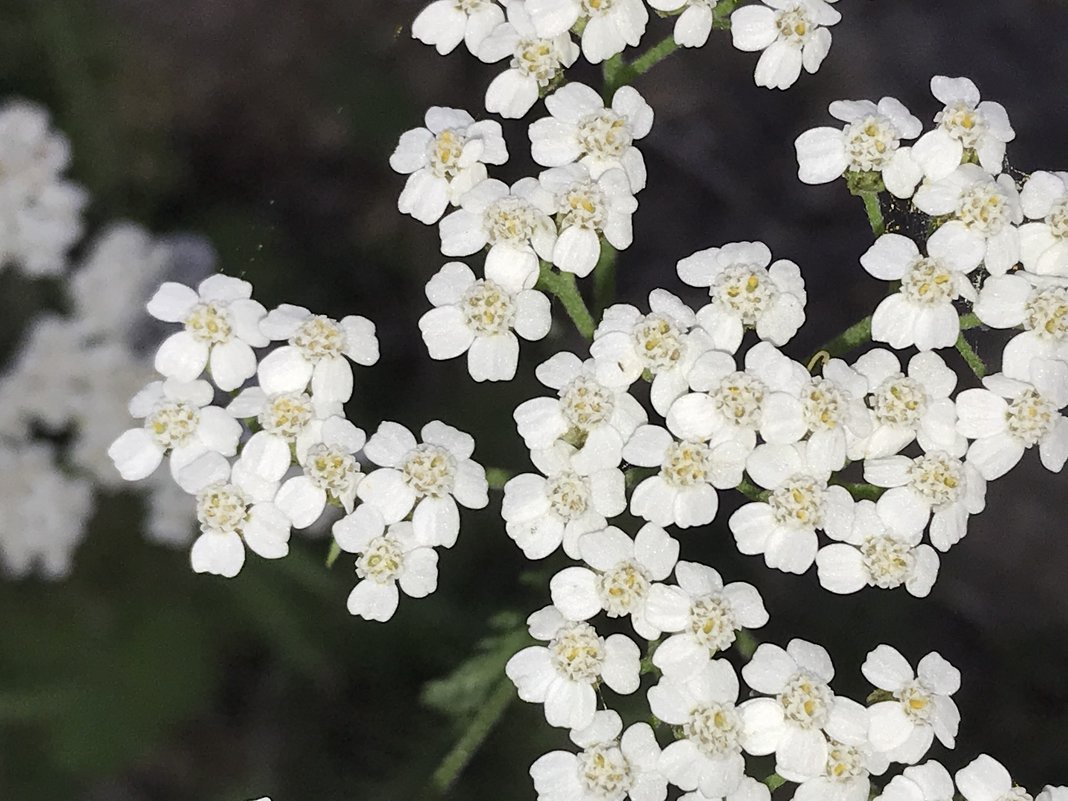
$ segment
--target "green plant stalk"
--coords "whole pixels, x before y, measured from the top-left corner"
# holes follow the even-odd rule
[[[499,490],[503,490],[505,483],[513,477],[510,471],[500,468],[486,468],[486,478],[490,489]]]
[[[962,331],[958,337],[955,347],[976,377],[981,379],[986,376],[988,371],[984,361],[977,353],[965,337]]]
[[[766,785],[771,792],[773,792],[785,784],[787,781],[776,773],[772,773],[761,782]]]
[[[594,312],[599,316],[615,300],[616,274],[615,269],[616,265],[617,251],[606,241],[602,239],[600,256],[594,271]]]
[[[860,197],[864,205],[871,229],[876,236],[880,236],[885,233],[885,221],[882,211],[878,192],[872,191],[858,191],[854,193]]]
[[[332,540],[330,546],[325,562],[325,566],[331,569],[333,565],[339,557],[341,553],[341,549],[338,543]]]
[[[578,290],[574,275],[570,273],[554,272],[548,263],[542,262],[537,287],[555,296],[561,303],[580,334],[587,340],[591,340],[596,326],[595,322],[581,295]]]
[[[450,752],[446,756],[432,775],[430,782],[432,788],[439,797],[445,796],[504,714],[515,697],[515,687],[509,678],[503,676],[479,712],[472,720]]]

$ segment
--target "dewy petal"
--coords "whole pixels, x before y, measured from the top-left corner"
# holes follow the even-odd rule
[[[385,584],[380,584],[372,580],[366,579],[359,582],[348,596],[346,607],[351,614],[367,620],[382,622],[388,621],[394,615],[399,603],[399,594],[396,583],[392,581]]]
[[[417,503],[413,517],[413,527],[416,538],[420,544],[433,547],[440,546],[448,548],[455,544],[459,530],[459,513],[454,499],[450,496],[440,498],[426,497]]]
[[[126,431],[115,440],[108,449],[108,455],[113,461],[117,470],[125,480],[132,481],[147,477],[154,472],[162,460],[164,451],[143,428],[134,428]]]
[[[191,288],[185,285],[173,282],[165,282],[159,288],[147,304],[147,310],[150,315],[161,321],[175,323],[182,322],[199,299],[197,293]]]
[[[283,484],[280,488],[274,502],[289,519],[295,529],[303,529],[313,524],[321,515],[327,500],[326,492],[313,484],[311,480],[305,476],[296,476]]]
[[[283,346],[264,357],[260,363],[257,372],[259,384],[267,394],[303,391],[307,386],[312,374],[312,365],[295,346]]]
[[[210,368],[213,381],[223,391],[235,390],[256,373],[257,364],[255,353],[249,345],[237,338],[225,343],[217,344],[211,349],[210,360]]]
[[[244,540],[248,547],[263,558],[272,559],[281,558],[289,554],[288,542],[291,531],[290,519],[273,503],[261,503],[253,505],[243,529]]]
[[[733,44],[739,50],[752,52],[765,49],[775,42],[778,36],[778,31],[775,24],[775,13],[772,9],[758,5],[747,5],[735,11],[731,16],[731,28]]]
[[[967,801],[995,801],[1011,790],[1013,783],[1009,772],[998,762],[988,755],[982,754],[965,767],[956,773],[955,778],[958,789]]]
[[[508,381],[515,377],[519,355],[519,341],[510,331],[502,334],[484,337],[480,336],[474,338],[468,351],[467,361],[469,374],[476,381]]]
[[[820,184],[827,183],[841,177],[849,165],[849,158],[846,153],[843,133],[839,128],[822,127],[805,131],[794,142],[798,164],[798,177],[805,184]]]
[[[200,535],[193,544],[190,555],[192,569],[198,573],[209,573],[231,578],[239,574],[245,559],[245,549],[239,536],[232,532],[225,533],[209,532]]]
[[[156,370],[165,376],[182,381],[193,381],[199,377],[208,361],[209,353],[209,344],[195,339],[188,331],[180,331],[165,339],[156,354],[154,364]]]

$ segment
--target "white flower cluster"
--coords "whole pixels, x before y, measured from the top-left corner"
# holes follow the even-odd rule
[[[269,312],[252,297],[251,283],[216,273],[194,288],[174,282],[163,283],[146,305],[150,314],[163,322],[181,324],[157,349],[154,365],[162,378],[146,385],[129,403],[129,413],[142,422],[118,436],[107,451],[120,475],[130,481],[148,478],[166,459],[173,481],[187,494],[188,508],[195,510],[200,532],[190,551],[193,570],[231,577],[240,573],[248,549],[268,560],[287,556],[291,531],[312,527],[332,504],[346,514],[333,525],[337,546],[355,554],[359,582],[347,601],[351,613],[372,620],[388,620],[398,607],[398,585],[411,597],[425,597],[437,587],[437,546],[451,547],[459,531],[458,504],[475,509],[487,505],[485,473],[471,458],[473,438],[437,421],[423,427],[421,445],[404,426],[386,421],[370,439],[344,416],[343,405],[353,396],[352,362],[367,367],[380,357],[374,323],[358,315],[336,320],[287,303]],[[381,468],[365,474],[359,455]],[[233,394],[226,406],[215,403],[221,391]],[[283,342],[260,359],[255,350]]]
[[[61,274],[67,267],[67,252],[81,237],[83,228],[82,211],[88,198],[82,189],[62,177],[70,162],[70,146],[65,136],[51,129],[48,111],[35,104],[19,100],[9,100],[0,107],[0,268],[10,265],[33,277]]]

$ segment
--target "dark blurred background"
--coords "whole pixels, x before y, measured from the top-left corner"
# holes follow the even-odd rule
[[[427,307],[422,285],[442,264],[436,232],[395,211],[402,180],[386,163],[400,132],[419,125],[428,104],[459,106],[478,114],[485,87],[497,71],[459,50],[446,59],[410,38],[408,26],[421,0],[84,0],[0,0],[0,97],[16,95],[44,103],[74,144],[72,176],[92,192],[91,228],[125,216],[159,233],[197,232],[215,245],[221,270],[249,278],[265,306],[291,301],[333,315],[363,313],[377,322],[383,356],[376,369],[359,371],[350,417],[371,432],[384,417],[416,428],[437,417],[475,434],[481,463],[517,471],[529,469],[510,416],[515,404],[538,393],[532,367],[555,350],[580,345],[566,326],[524,351],[518,380],[476,388],[460,362],[434,363],[427,356],[415,323]],[[522,616],[548,602],[546,578],[561,562],[530,569],[502,530],[497,493],[486,511],[464,514],[460,545],[442,554],[440,590],[426,601],[403,600],[394,621],[382,626],[350,618],[343,604],[355,578],[347,558],[325,570],[326,541],[296,536],[291,557],[273,563],[253,558],[235,581],[192,575],[186,554],[143,541],[135,496],[105,499],[67,581],[53,584],[34,579],[0,584],[0,798],[4,801],[236,801],[270,794],[275,801],[375,801],[432,798],[426,781],[461,733],[481,689],[439,685],[425,706],[421,689],[468,658],[500,609]],[[841,185],[806,187],[796,180],[792,141],[803,129],[831,122],[824,109],[832,99],[898,97],[927,123],[938,108],[926,88],[931,74],[970,75],[987,98],[1005,102],[1018,134],[1009,158],[1021,170],[1064,168],[1068,73],[1063,46],[1068,4],[1057,0],[903,2],[843,0],[830,56],[819,72],[782,94],[753,86],[754,55],[737,52],[722,31],[701,51],[679,53],[636,83],[657,113],[652,134],[641,143],[651,175],[635,220],[635,245],[619,260],[620,299],[639,303],[657,285],[701,301],[675,278],[674,263],[699,248],[754,238],[801,265],[809,288],[809,323],[788,350],[798,358],[872,309],[884,288],[861,272],[857,259],[872,241],[861,206]],[[839,669],[838,691],[864,696],[868,689],[858,670],[866,652],[882,641],[897,645],[912,661],[936,649],[965,672],[957,753],[932,752],[953,769],[988,751],[1031,788],[1067,780],[1068,547],[1062,479],[1042,471],[1032,453],[1021,467],[989,489],[989,511],[973,520],[968,538],[943,559],[942,574],[930,599],[873,591],[841,599],[819,589],[815,575],[785,577],[735,553],[722,513],[714,527],[680,534],[684,558],[700,559],[761,587],[773,621],[759,636],[782,643],[794,635],[828,645]],[[543,751],[567,745],[566,735],[545,726],[540,708],[516,702],[452,791],[455,799],[534,799],[526,768]],[[506,124],[514,158],[499,174],[509,180],[534,171],[524,150],[525,123]],[[18,302],[27,285],[9,270],[0,274],[0,292]],[[670,34],[671,22],[652,20],[646,43]]]

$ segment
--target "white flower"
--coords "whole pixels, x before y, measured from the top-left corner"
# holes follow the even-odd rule
[[[485,99],[486,110],[510,119],[520,119],[530,110],[544,89],[577,60],[581,49],[572,40],[566,27],[553,35],[543,36],[537,32],[524,2],[510,2],[507,9],[507,22],[500,25],[479,46],[477,54],[484,63],[493,63],[510,58],[509,67],[492,81],[487,89]]]
[[[595,332],[589,351],[595,362],[598,380],[605,385],[630,386],[648,371],[652,378],[650,400],[656,412],[666,416],[673,401],[687,390],[689,372],[699,357],[711,347],[711,341],[702,329],[695,329],[696,317],[693,311],[674,295],[662,289],[654,289],[649,296],[650,314],[644,315],[632,305],[618,304],[606,309]]]
[[[379,536],[385,525],[403,520],[411,511],[414,536],[425,545],[450,547],[455,543],[459,529],[459,514],[457,504],[473,509],[484,508],[488,503],[488,488],[483,467],[470,459],[475,443],[471,436],[439,421],[432,421],[421,429],[421,445],[406,427],[394,422],[383,422],[364,447],[364,455],[374,463],[383,467],[367,474],[357,487],[357,495],[364,502],[347,518],[345,538],[338,537],[338,544],[346,550],[354,550],[357,542],[371,536]]]
[[[815,73],[828,53],[832,37],[826,26],[833,25],[840,21],[842,15],[822,0],[764,0],[764,6],[753,4],[738,9],[731,14],[731,28],[734,47],[745,52],[763,51],[755,69],[755,81],[758,86],[785,89],[794,84],[799,77],[802,67],[809,73]]]
[[[402,135],[390,159],[390,166],[395,171],[409,176],[398,200],[398,209],[425,224],[432,224],[440,218],[449,204],[456,205],[465,193],[487,177],[486,164],[505,164],[508,155],[500,124],[491,120],[477,121],[465,110],[434,106],[428,109],[425,116],[426,127],[411,129]]]
[[[1028,178],[1021,191],[1020,198],[1023,212],[1028,219],[1040,221],[1024,223],[1019,230],[1021,260],[1026,269],[1040,275],[1052,275],[1068,277],[1068,173],[1052,173],[1044,171],[1036,171]]]
[[[775,697],[753,699],[742,704],[740,710],[747,728],[759,734],[759,747],[747,749],[755,755],[776,753],[776,772],[787,780],[799,782],[822,775],[827,764],[830,750],[828,738],[840,744],[858,746],[867,743],[868,714],[865,708],[851,699],[835,695],[828,684],[834,678],[834,668],[827,651],[820,646],[794,638],[785,649],[766,643],[759,645],[750,662],[742,670],[743,679],[754,691]]]
[[[982,251],[981,259],[988,272],[993,275],[1003,274],[1018,263],[1020,252],[1020,236],[1016,226],[1024,220],[1018,192],[1012,178],[1006,174],[999,175],[996,179],[976,164],[964,164],[937,182],[925,181],[917,190],[912,202],[916,207],[933,216],[951,216],[951,220],[941,227],[951,229],[954,247],[967,253],[969,263],[974,252]]]
[[[955,790],[952,777],[942,765],[935,761],[928,761],[923,764],[905,768],[902,774],[893,778],[884,788],[879,798],[883,801],[954,801]]]
[[[635,692],[639,686],[640,653],[637,645],[625,635],[613,634],[604,639],[589,623],[569,620],[551,605],[532,614],[527,620],[530,633],[535,639],[548,641],[547,646],[530,646],[519,651],[510,658],[505,667],[506,674],[516,685],[519,697],[524,701],[543,704],[547,722],[551,725],[573,729],[583,729],[593,723],[598,698],[593,686],[599,681],[623,695]]]
[[[82,211],[88,200],[88,195],[82,188],[63,179],[62,174],[70,163],[70,145],[65,136],[51,129],[47,110],[23,100],[11,100],[0,106],[0,268],[12,264],[31,277],[61,274],[67,267],[67,252],[80,238],[83,230]]]
[[[324,420],[313,420],[311,424],[313,444],[309,445],[299,459],[304,473],[286,480],[279,489],[275,503],[290,519],[295,529],[306,529],[319,519],[328,501],[337,501],[348,514],[353,511],[357,486],[363,477],[360,466],[354,455],[363,447],[366,439],[364,432],[340,416],[333,416]]]
[[[552,263],[562,270],[585,278],[597,264],[601,250],[599,235],[603,235],[609,244],[618,250],[627,249],[632,243],[632,216],[638,205],[625,172],[619,168],[608,169],[594,179],[585,164],[575,163],[545,170],[539,176],[540,183],[554,195],[560,233],[553,248]]]
[[[538,277],[539,259],[550,260],[556,239],[556,226],[550,216],[556,212],[555,199],[535,178],[527,177],[518,181],[509,189],[507,185],[494,179],[484,180],[463,195],[460,201],[461,208],[445,217],[439,227],[442,253],[447,256],[468,256],[490,246],[485,263],[486,275],[509,285],[525,289],[533,287]]]
[[[984,283],[974,307],[975,314],[985,324],[998,329],[1023,327],[1024,331],[1013,337],[1005,347],[1002,356],[1002,371],[1009,377],[1025,380],[1029,377],[1031,361],[1036,358],[1068,360],[1068,278],[1035,275],[1020,271],[1000,276],[989,277]]]
[[[659,11],[670,13],[681,11],[673,29],[673,37],[676,44],[683,47],[700,47],[706,43],[711,32],[713,21],[713,11],[719,0],[648,0],[650,6]]]
[[[0,444],[0,575],[19,578],[35,573],[46,579],[61,579],[70,572],[73,553],[85,535],[93,510],[93,485],[88,481],[70,476],[58,466],[53,446],[32,443],[14,446]]]
[[[903,586],[915,597],[927,597],[937,577],[939,560],[936,550],[925,544],[921,544],[925,521],[917,518],[901,520],[893,512],[893,504],[880,501],[861,500],[855,505],[853,526],[843,542],[829,545],[820,549],[816,557],[819,580],[824,588],[834,593],[847,594],[859,591],[864,586],[892,589]]]
[[[807,779],[800,783],[793,796],[793,801],[868,801],[871,794],[870,775],[881,775],[889,766],[885,756],[879,753],[868,743],[848,745],[827,739],[827,761],[820,775]]]
[[[862,673],[875,687],[893,694],[893,700],[879,701],[868,708],[870,722],[869,737],[873,745],[893,761],[913,765],[927,753],[935,737],[947,748],[953,748],[960,721],[959,711],[950,697],[959,690],[961,678],[959,671],[937,653],[930,653],[919,662],[915,674],[905,657],[889,645],[881,645],[868,654],[862,666]]]
[[[320,432],[316,422],[341,413],[341,404],[336,402],[322,402],[303,392],[279,392],[268,394],[262,387],[252,386],[240,392],[225,409],[233,417],[240,420],[255,419],[261,429],[257,434],[271,441],[270,447],[277,452],[284,450],[288,455],[291,445],[298,460],[303,460],[310,446],[316,442]]]
[[[494,0],[434,0],[420,12],[413,22],[411,28],[412,37],[428,45],[434,46],[439,54],[445,55],[453,51],[462,40],[471,54],[476,55],[483,40],[500,24],[504,22],[504,12]]]
[[[916,439],[924,450],[943,450],[959,457],[966,451],[966,441],[956,430],[956,408],[950,396],[957,384],[957,376],[936,353],[928,351],[914,355],[908,362],[907,373],[903,372],[898,357],[886,349],[878,348],[867,352],[857,359],[853,368],[867,379],[870,387],[868,400],[872,413],[873,428],[870,435],[857,441],[850,454],[851,459],[872,458],[895,455]]]
[[[967,151],[974,151],[983,169],[994,174],[1001,173],[1007,143],[1016,137],[1002,104],[990,101],[980,102],[980,92],[970,79],[936,76],[931,79],[931,93],[946,106],[934,119],[938,127],[922,136],[912,148],[912,154],[929,180],[940,181],[956,169]]]
[[[530,770],[539,801],[621,801],[628,797],[634,801],[664,801],[667,781],[657,770],[657,761],[661,752],[651,727],[645,723],[632,724],[621,736],[622,722],[617,712],[603,709],[595,714],[593,723],[582,729],[573,730],[570,735],[573,742],[584,750],[578,753],[555,751],[545,754],[533,763]]]
[[[705,797],[720,798],[734,792],[742,782],[745,765],[742,750],[752,753],[763,752],[763,737],[746,719],[743,712],[745,705],[737,706],[739,683],[733,667],[725,659],[708,660],[695,672],[676,675],[665,674],[648,692],[649,708],[658,719],[682,729],[683,737],[674,741],[663,750],[659,760],[659,770],[674,785],[685,791],[699,790]]]
[[[922,255],[913,240],[899,234],[882,234],[861,258],[861,264],[868,273],[879,280],[900,281],[900,289],[880,302],[872,318],[872,339],[899,349],[914,345],[922,351],[953,346],[960,333],[959,317],[953,303],[959,296],[974,301],[976,294],[968,276],[981,262],[985,253],[984,240],[968,231],[963,223],[953,222],[941,226],[926,242],[927,256]]]
[[[567,84],[545,98],[545,105],[551,116],[538,119],[529,126],[528,133],[531,144],[531,155],[535,162],[546,167],[562,166],[576,161],[585,165],[594,179],[609,169],[621,168],[626,172],[631,189],[635,194],[646,186],[646,169],[643,157],[633,142],[647,135],[653,123],[653,111],[634,87],[624,86],[615,91],[610,108],[606,108],[599,94],[587,85],[575,82]]]
[[[545,558],[563,544],[564,553],[575,559],[580,558],[579,539],[583,534],[604,529],[608,519],[621,514],[626,507],[624,474],[615,466],[594,470],[586,475],[578,471],[571,462],[576,449],[568,443],[558,440],[548,448],[532,450],[531,460],[544,477],[531,473],[515,476],[505,483],[501,514],[506,523],[506,532],[519,546],[529,560]]]
[[[689,372],[688,379],[691,388],[698,391],[682,397],[672,404],[667,415],[667,427],[679,438],[718,441],[727,436],[738,440],[750,451],[755,447],[757,430],[767,441],[787,444],[798,440],[805,433],[796,419],[785,427],[782,419],[768,412],[797,399],[797,392],[785,392],[786,397],[768,402],[777,391],[766,384],[762,377],[775,381],[776,388],[800,388],[809,378],[808,370],[784,357],[771,344],[761,342],[746,353],[744,371],[738,371],[734,356],[720,351],[709,351],[701,355]]]
[[[462,262],[448,262],[431,278],[426,287],[426,294],[435,307],[420,318],[419,326],[431,359],[450,359],[466,352],[468,372],[475,381],[508,381],[515,377],[519,357],[519,343],[515,333],[530,341],[541,340],[548,333],[552,320],[550,302],[542,292],[507,283],[487,266],[485,279],[476,279],[473,272]]]
[[[973,464],[962,461],[943,451],[934,450],[913,459],[906,456],[895,456],[865,460],[864,465],[864,480],[877,486],[890,488],[880,499],[901,527],[908,528],[925,524],[931,516],[930,541],[940,551],[947,551],[967,533],[967,518],[982,511],[985,506],[986,481]]]
[[[170,471],[177,481],[182,468],[211,450],[225,457],[235,456],[242,431],[241,425],[222,409],[212,405],[214,390],[208,382],[199,380],[187,383],[169,379],[152,382],[130,400],[129,409],[131,416],[144,419],[143,425],[126,431],[108,447],[108,453],[124,480],[132,481],[145,478],[154,472],[165,456],[170,454]]]
[[[787,260],[778,260],[769,267],[772,256],[767,246],[759,242],[739,242],[700,251],[678,262],[677,269],[680,280],[691,286],[709,288],[711,304],[698,312],[698,322],[711,335],[716,348],[733,353],[740,345],[745,329],[754,329],[760,338],[781,347],[791,339],[805,319],[804,307],[807,300],[803,281],[797,264]]]
[[[193,571],[232,578],[239,573],[244,563],[246,546],[261,557],[269,559],[282,558],[288,554],[291,522],[274,502],[279,480],[290,464],[288,448],[282,455],[267,438],[255,436],[244,445],[240,458],[232,465],[209,452],[186,466],[180,474],[180,483],[196,496],[196,515],[201,533],[194,542],[190,554]]]
[[[722,798],[711,798],[705,795],[698,790],[681,795],[678,801],[771,801],[771,792],[765,784],[746,775],[736,789]]]
[[[1030,381],[1021,381],[998,373],[983,378],[985,389],[968,389],[957,395],[958,431],[973,441],[968,451],[968,463],[974,466],[985,479],[993,480],[1002,476],[1017,464],[1026,450],[1037,445],[1042,464],[1052,472],[1060,472],[1068,458],[1068,419],[1057,412],[1068,405],[1068,362],[1037,358],[1030,362]]]
[[[771,491],[766,502],[755,502],[744,505],[731,516],[729,523],[740,552],[751,555],[763,553],[767,566],[800,575],[809,569],[815,559],[818,546],[817,529],[822,529],[835,539],[844,539],[852,527],[854,502],[846,488],[827,485],[833,467],[832,454],[809,443],[800,443],[795,445],[760,445],[748,459],[747,470],[756,483]]]
[[[586,21],[582,35],[582,51],[588,62],[596,64],[623,51],[626,46],[638,46],[648,21],[648,12],[641,0],[533,0],[524,0],[527,10],[539,36],[550,37],[565,33],[581,19]]]
[[[956,785],[961,795],[968,801],[1032,801],[1032,796],[1023,788],[1014,784],[1008,771],[996,760],[986,754],[982,754],[955,774]]]
[[[631,513],[662,526],[673,524],[685,528],[707,524],[713,520],[718,509],[717,489],[730,489],[740,485],[749,451],[745,444],[728,436],[719,442],[706,443],[692,440],[676,441],[666,429],[651,424],[638,427],[624,446],[623,457],[628,463],[645,467],[660,467],[658,473],[643,480],[635,488],[631,497]]]
[[[163,283],[147,305],[148,312],[154,317],[165,322],[182,323],[185,329],[172,335],[163,342],[155,356],[155,367],[164,376],[185,382],[196,380],[208,366],[213,383],[225,392],[237,389],[256,372],[257,362],[253,348],[267,346],[268,338],[260,331],[259,324],[267,312],[262,305],[250,299],[253,287],[248,282],[217,273],[201,282],[196,291],[185,285],[172,282]]]
[[[347,517],[334,524],[334,531],[338,541],[346,539],[346,550],[359,554],[356,563],[356,576],[361,579],[348,596],[347,607],[350,614],[369,620],[384,622],[390,619],[398,608],[399,598],[398,585],[411,598],[423,598],[434,592],[437,586],[437,553],[415,533],[413,523],[406,521],[393,523],[379,533],[368,530],[348,531],[345,525]]]
[[[725,586],[719,573],[713,569],[699,563],[682,561],[675,566],[677,586],[656,583],[651,587],[646,605],[646,617],[651,625],[659,630],[672,633],[653,653],[653,663],[666,674],[687,676],[696,673],[708,659],[728,649],[735,641],[738,630],[761,628],[770,619],[757,589],[748,583],[734,582]]]
[[[921,176],[911,169],[909,158],[899,154],[900,139],[914,139],[922,132],[922,124],[896,98],[884,97],[876,104],[869,101],[835,101],[830,104],[829,111],[832,116],[846,123],[844,128],[820,127],[804,132],[795,141],[799,179],[806,184],[822,184],[835,180],[847,172],[880,172],[889,191],[898,196],[909,196]]]
[[[609,617],[630,616],[635,632],[644,639],[655,640],[662,630],[649,620],[647,603],[652,582],[665,580],[675,566],[679,551],[679,543],[656,525],[645,524],[633,540],[621,530],[613,526],[581,536],[578,541],[578,550],[581,557],[590,567],[568,567],[556,574],[549,583],[553,604],[570,620],[587,620],[604,610]]]
[[[1057,787],[1046,785],[1036,798],[1036,801],[1068,801],[1068,787],[1064,786]]]
[[[604,386],[596,380],[593,360],[584,362],[572,353],[561,352],[542,363],[535,371],[540,382],[558,392],[558,398],[542,397],[531,399],[519,405],[513,414],[518,430],[530,450],[549,448],[561,437],[578,447],[578,452],[572,458],[573,470],[583,475],[619,466],[624,444],[638,426],[646,422],[647,416],[641,404],[624,390]]]

